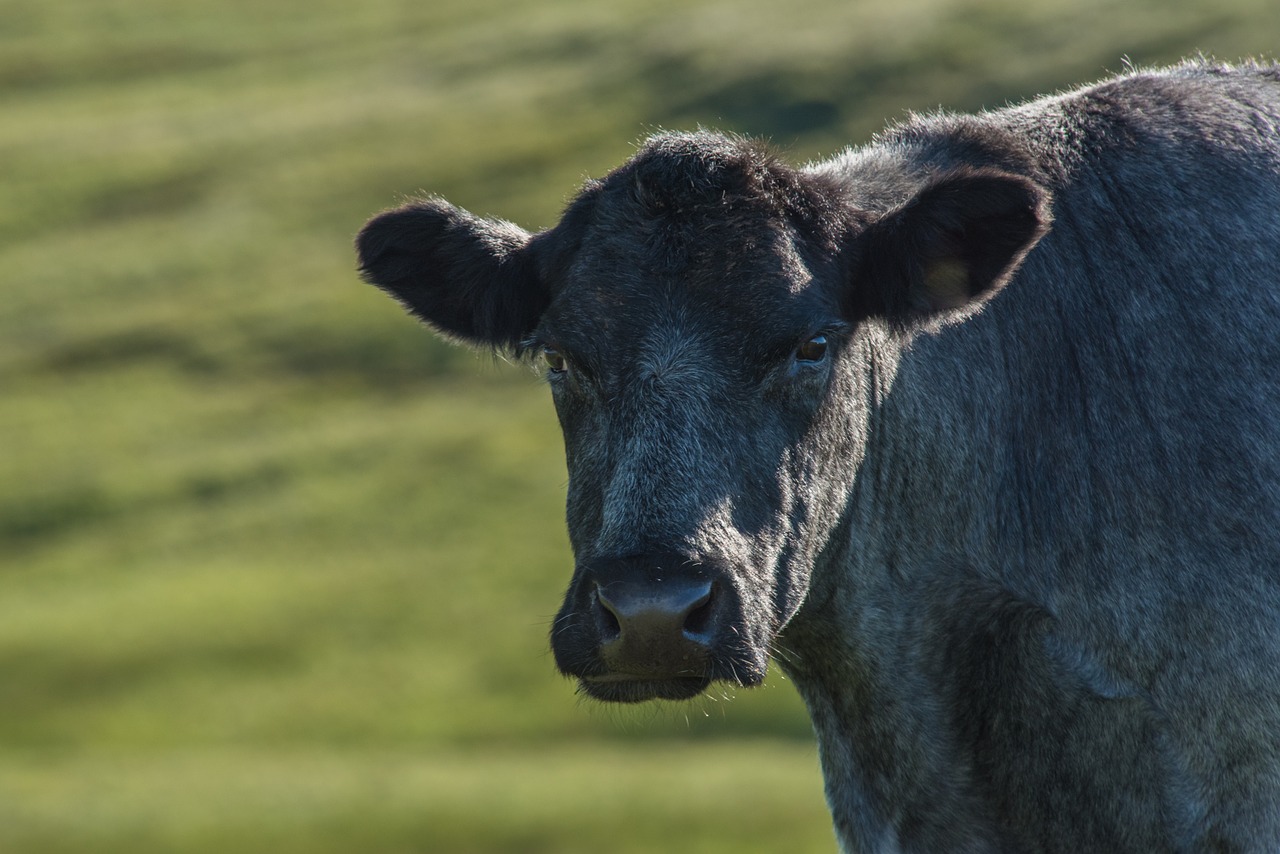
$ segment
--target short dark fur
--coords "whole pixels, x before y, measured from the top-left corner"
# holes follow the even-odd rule
[[[618,170],[584,188],[557,227],[535,236],[428,199],[374,218],[357,241],[363,274],[441,331],[482,346],[551,351],[549,378],[564,436],[570,477],[567,516],[577,567],[551,637],[558,665],[594,697],[619,701],[691,697],[715,679],[757,685],[774,651],[812,714],[837,835],[846,851],[1184,851],[1280,849],[1280,76],[1273,67],[1194,64],[1130,74],[1073,93],[979,116],[922,116],[832,160],[796,169],[750,141],[711,133],[657,135]]]

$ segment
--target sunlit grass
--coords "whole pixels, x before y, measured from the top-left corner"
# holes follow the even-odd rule
[[[757,852],[832,850],[833,840],[821,802],[813,749],[786,743],[747,740],[707,746],[590,744],[549,748],[494,746],[463,750],[280,750],[107,753],[88,758],[55,757],[37,762],[5,756],[0,771],[0,843],[4,850],[244,852],[434,851],[639,852],[674,850]]]

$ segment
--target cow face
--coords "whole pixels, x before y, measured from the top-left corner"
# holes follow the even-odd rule
[[[747,142],[706,133],[656,137],[627,164],[584,190],[556,228],[533,237],[507,223],[480,219],[437,200],[415,203],[373,219],[357,241],[364,275],[440,331],[469,342],[527,353],[542,361],[564,434],[569,476],[567,516],[577,567],[551,634],[557,665],[595,698],[618,701],[692,697],[716,679],[750,686],[763,680],[771,641],[804,601],[818,556],[839,521],[864,450],[876,341],[970,310],[1001,285],[1042,230],[1044,198],[1032,183],[1011,175],[983,170],[958,170],[915,187],[900,206],[873,214],[857,209],[835,181],[791,169]]]

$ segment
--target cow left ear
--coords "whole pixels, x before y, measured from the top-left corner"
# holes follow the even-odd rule
[[[374,217],[363,228],[355,241],[362,277],[394,297],[415,316],[443,334],[478,347],[515,351],[536,326],[551,297],[538,275],[530,247],[532,236],[511,223],[478,217],[437,197],[417,200]]]
[[[1029,179],[995,169],[960,169],[934,178],[909,200],[877,220],[863,233],[861,259],[850,296],[856,315],[886,317],[894,326],[905,328],[930,319],[964,315],[994,294],[1013,276],[1027,254],[1050,227],[1049,193]]]

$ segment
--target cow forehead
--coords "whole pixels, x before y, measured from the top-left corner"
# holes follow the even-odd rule
[[[554,290],[584,309],[615,313],[620,310],[641,311],[667,304],[679,304],[706,316],[779,311],[811,287],[815,277],[812,260],[805,257],[801,239],[785,221],[753,211],[744,212],[726,208],[645,216],[638,211],[604,211],[584,236],[573,264]]]
[[[705,228],[694,239],[673,245],[652,242],[646,233],[598,235],[595,241],[586,243],[546,316],[545,325],[562,343],[598,348],[601,359],[619,356],[634,364],[641,363],[669,372],[698,354],[717,352],[723,356],[749,360],[753,352],[791,347],[796,337],[812,332],[836,312],[830,296],[816,281],[816,274],[792,238],[779,228],[762,228],[748,237],[737,235],[717,240],[717,229]]]
[[[571,262],[557,266],[558,280],[548,283],[555,297],[542,325],[560,339],[601,339],[610,351],[639,359],[641,349],[654,362],[671,364],[690,349],[716,349],[747,356],[754,345],[789,342],[838,312],[838,288],[824,288],[835,254],[815,211],[824,203],[821,188],[809,185],[796,171],[742,140],[698,134],[661,137],[651,141],[632,161],[583,191],[563,229],[574,248]]]

